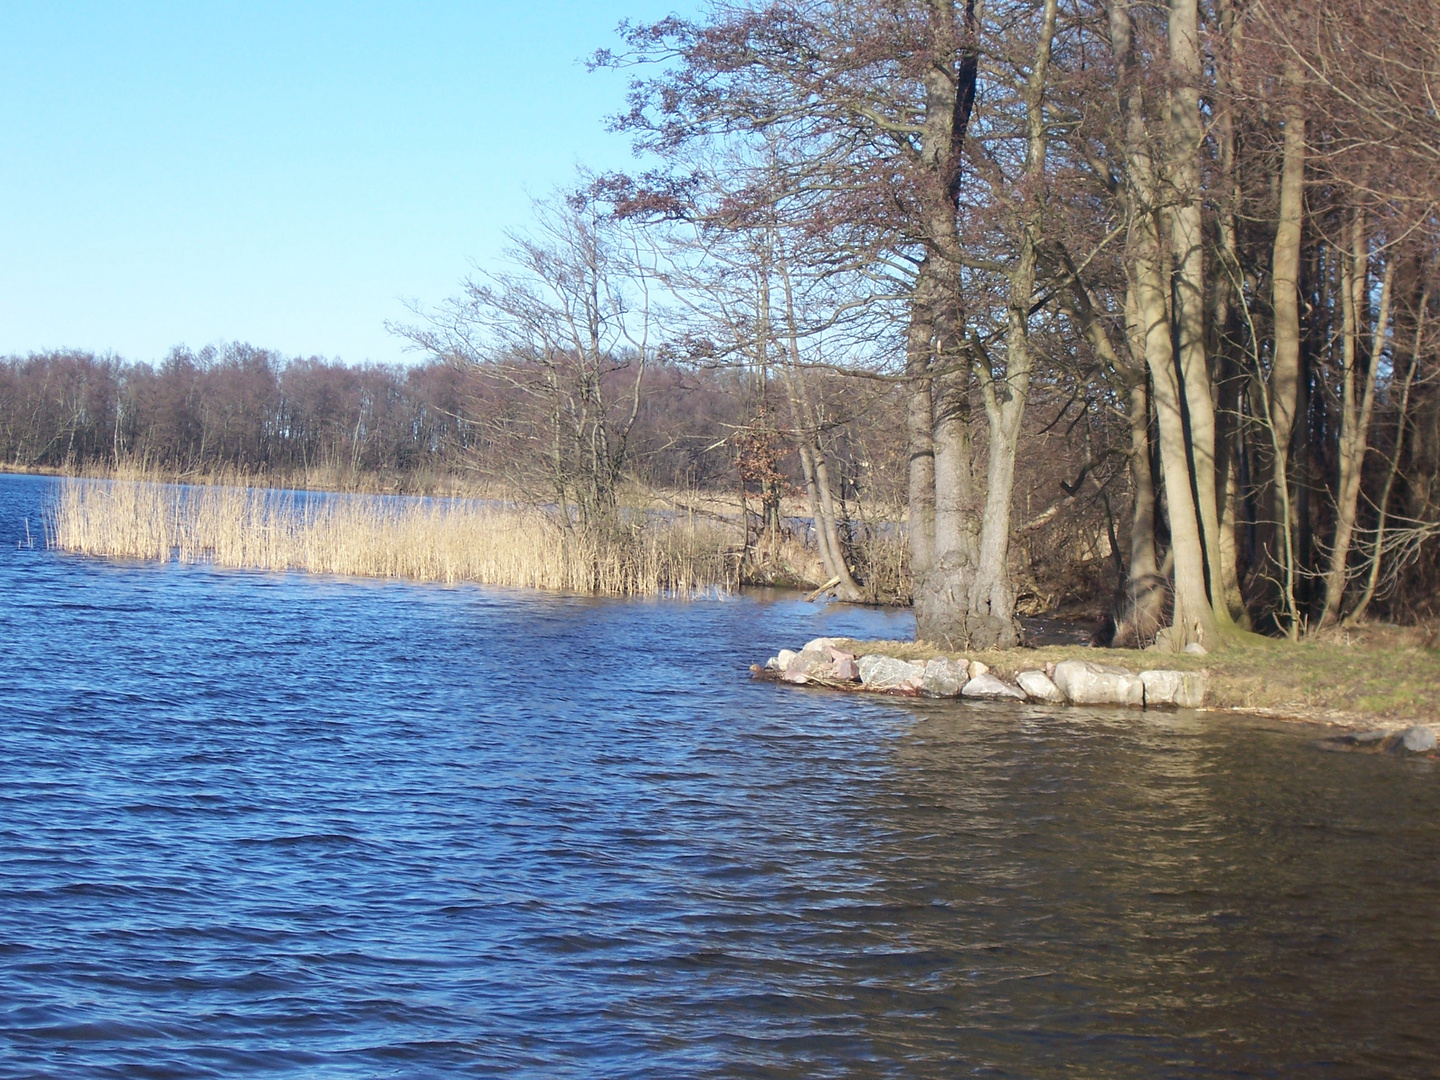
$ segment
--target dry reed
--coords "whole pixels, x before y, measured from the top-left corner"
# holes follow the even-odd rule
[[[86,555],[220,565],[228,567],[447,582],[471,582],[601,595],[682,595],[734,586],[736,561],[728,552],[735,539],[714,524],[646,517],[595,535],[565,528],[557,515],[541,510],[469,500],[399,498],[373,495],[326,495],[251,487],[197,487],[133,480],[65,480],[46,517],[50,546]]]

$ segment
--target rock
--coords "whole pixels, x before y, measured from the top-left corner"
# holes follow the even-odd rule
[[[827,637],[813,639],[805,644],[802,651],[824,651],[834,647],[836,643],[836,639]]]
[[[1046,673],[1039,670],[1027,670],[1019,673],[1016,677],[1016,681],[1028,698],[1035,700],[1061,705],[1067,701],[1065,696]]]
[[[918,690],[922,684],[925,668],[923,663],[909,662],[878,654],[867,654],[856,661],[861,681],[867,689],[881,691],[902,689],[907,690]]]
[[[1416,725],[1405,731],[1400,740],[1400,745],[1412,753],[1423,753],[1435,750],[1437,746],[1437,735],[1433,729],[1424,725]]]
[[[987,673],[991,670],[989,666],[979,661],[969,661],[969,674],[971,679]]]
[[[809,676],[803,672],[792,668],[784,671],[781,675],[781,679],[786,682],[803,685],[809,682]]]
[[[808,646],[794,657],[786,667],[786,672],[797,672],[809,676],[829,677],[834,663],[828,648],[812,649]]]
[[[1068,660],[1057,664],[1053,682],[1072,704],[1102,704],[1143,706],[1145,689],[1140,678],[1125,669],[1081,660]]]
[[[1049,679],[1053,680],[1057,664],[1053,661],[1045,662],[1044,669],[1044,673]]]
[[[1144,705],[1148,708],[1160,706],[1174,706],[1176,702],[1176,695],[1181,692],[1183,672],[1173,670],[1160,670],[1142,670],[1139,675],[1144,687]]]
[[[1207,681],[1206,673],[1171,670],[1149,670],[1141,672],[1139,676],[1144,688],[1143,698],[1145,707],[1166,706],[1176,706],[1186,708],[1195,708],[1203,704]]]
[[[780,662],[778,657],[772,655],[766,662],[764,666],[764,670],[775,671],[781,670]]]
[[[1177,707],[1186,708],[1200,708],[1204,703],[1208,687],[1208,672],[1203,670],[1198,672],[1183,672],[1181,689],[1175,694],[1175,703]]]
[[[862,682],[867,684],[872,681],[884,662],[889,662],[892,658],[886,657],[876,654],[863,654],[857,660],[857,667],[860,672]]]
[[[854,654],[834,647],[829,647],[827,651],[832,663],[832,676],[844,680],[858,680],[859,676]]]
[[[1208,651],[1203,645],[1198,642],[1190,642],[1184,648],[1183,652],[1188,654],[1199,655],[1208,655]]]
[[[1025,694],[1020,690],[1005,683],[987,671],[971,678],[964,686],[960,694],[967,698],[990,699],[1012,699],[1025,700]]]
[[[922,679],[921,690],[926,697],[958,697],[967,680],[967,662],[935,657],[926,663]]]
[[[775,658],[776,664],[776,669],[782,672],[788,669],[790,662],[798,656],[798,653],[788,649],[781,649]]]

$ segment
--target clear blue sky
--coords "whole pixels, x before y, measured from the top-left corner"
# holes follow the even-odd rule
[[[408,358],[383,322],[406,317],[405,298],[431,305],[453,294],[471,267],[498,259],[506,230],[524,225],[531,198],[574,179],[576,165],[620,169],[631,163],[628,139],[605,132],[603,118],[623,104],[624,75],[586,72],[581,58],[613,42],[617,22],[696,10],[692,0],[548,0],[445,2],[66,2],[0,2],[0,355],[72,347],[155,361],[176,345],[240,340],[294,354],[391,361]]]

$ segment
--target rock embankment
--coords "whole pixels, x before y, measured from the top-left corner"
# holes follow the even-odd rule
[[[1056,704],[1198,707],[1205,701],[1207,673],[1160,669],[1135,672],[1120,667],[1083,660],[1068,660],[1017,673],[1013,684],[1000,678],[981,661],[942,657],[919,662],[879,654],[856,655],[839,648],[834,638],[817,638],[798,651],[782,650],[762,667],[756,664],[751,670],[756,677],[797,684],[906,696],[1028,701]]]

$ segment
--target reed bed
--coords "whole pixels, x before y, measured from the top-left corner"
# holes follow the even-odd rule
[[[226,567],[445,582],[470,582],[599,595],[683,595],[733,587],[736,583],[735,537],[714,523],[644,518],[600,532],[566,528],[558,515],[543,510],[469,500],[323,494],[250,487],[196,487],[144,480],[74,480],[65,480],[47,515],[47,538],[53,548],[92,556],[212,564]]]

